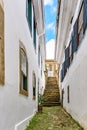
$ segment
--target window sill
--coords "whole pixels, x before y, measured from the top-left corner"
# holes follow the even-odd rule
[[[26,91],[22,89],[20,89],[19,93],[23,95],[28,96],[28,91]]]
[[[33,96],[33,100],[36,100],[36,96]]]

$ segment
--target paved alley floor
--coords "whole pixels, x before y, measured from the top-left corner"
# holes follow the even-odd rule
[[[43,109],[43,113],[39,114],[41,113],[37,113],[31,121],[30,123],[30,127],[29,125],[25,130],[83,130],[68,114],[63,110],[61,106],[57,106],[59,107],[44,107]]]

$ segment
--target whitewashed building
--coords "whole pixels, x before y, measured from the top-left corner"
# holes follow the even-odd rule
[[[38,88],[39,88],[45,85],[44,80],[45,80],[43,71],[44,71],[45,48],[45,38],[44,21],[44,17],[43,0],[0,0],[0,130],[24,130],[29,121],[35,113],[37,111],[38,101]],[[43,67],[39,68],[38,58],[40,58],[42,62],[41,61],[42,66]],[[40,76],[39,72],[40,70],[43,76]],[[41,51],[38,51],[38,48],[41,48]],[[38,84],[38,80],[39,81],[41,85]]]
[[[73,118],[79,122],[84,128],[86,130],[87,130],[87,86],[87,71],[86,73],[87,67],[87,28],[87,0],[64,0],[59,0],[58,3],[57,17],[56,32],[56,39],[55,54],[55,58],[60,64],[60,70],[59,74],[60,80],[59,85],[60,83],[61,97],[61,101],[63,105],[64,108],[71,114]]]

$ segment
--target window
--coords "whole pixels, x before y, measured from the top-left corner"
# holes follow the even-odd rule
[[[33,34],[33,40],[35,51],[36,49],[36,25],[35,21],[35,17],[34,15],[34,20],[33,27],[34,25]]]
[[[32,0],[27,0],[26,5],[26,15],[29,26],[31,35],[32,35],[34,47],[36,51],[36,26],[35,15],[34,8],[32,4]]]
[[[73,59],[72,50],[72,41],[71,39],[69,46],[69,65],[70,65]]]
[[[70,103],[70,87],[68,85],[67,90],[67,103]]]
[[[1,6],[0,7],[0,84],[3,85],[4,85],[4,83],[5,77],[3,76],[5,76],[4,72],[5,73],[4,58],[4,12]]]
[[[39,44],[38,51],[38,64],[40,67],[40,46]]]
[[[41,77],[42,75],[43,65],[42,56],[41,59]]]
[[[26,15],[29,26],[31,34],[32,34],[32,0],[27,0],[26,5]]]
[[[36,76],[34,72],[33,73],[32,81],[33,87],[33,100],[37,99],[36,98]]]
[[[83,13],[84,11],[83,16],[83,32],[85,35],[85,31],[87,27],[87,0],[83,0],[83,7],[84,5]]]
[[[20,93],[24,95],[28,96],[28,63],[26,53],[24,48],[20,48]]]
[[[81,7],[81,8],[78,19],[78,45],[79,45],[83,37],[83,3]]]
[[[83,0],[81,6],[78,17],[75,22],[74,26],[73,27],[73,31],[71,36],[71,40],[69,45],[69,65],[70,65],[74,57],[74,53],[77,51],[78,47],[82,40],[85,33],[85,31],[87,27],[87,0]],[[62,82],[64,78],[66,73],[66,69],[68,64],[67,65],[68,62],[66,62],[68,58],[67,59],[68,55],[68,51],[67,48],[68,50],[68,46],[65,51],[65,60],[62,66],[61,75],[61,82]]]
[[[67,71],[68,66],[69,68],[69,45],[65,50],[65,74]]]

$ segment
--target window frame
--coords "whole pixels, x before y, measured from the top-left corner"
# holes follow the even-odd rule
[[[32,17],[33,17],[33,11],[32,11],[32,0],[26,0],[26,17],[27,17],[27,22],[28,22],[29,28],[30,29],[30,33],[32,37],[32,31],[33,31],[33,27],[32,27]],[[29,3],[29,1],[31,2]],[[29,9],[31,9],[31,11]],[[29,8],[29,7],[31,7]],[[30,4],[30,5],[29,5]],[[30,14],[29,14],[30,13]]]
[[[70,103],[70,86],[68,84],[67,89],[67,103]]]
[[[32,77],[32,88],[33,92],[32,90],[33,93],[33,100],[36,100],[36,75],[34,71],[33,70]],[[34,91],[35,88],[35,92]],[[34,94],[35,93],[35,96]]]
[[[83,24],[84,24],[83,17],[84,16],[84,3],[82,2],[81,7],[80,7],[79,15],[78,15],[78,47],[82,40],[84,35]],[[81,21],[80,18],[82,18],[82,25],[79,24],[80,21]],[[83,14],[82,17],[81,17],[81,13]],[[82,34],[82,37],[80,37],[81,35]],[[79,25],[80,25],[80,28]],[[83,11],[81,12],[81,11]],[[83,34],[82,33],[83,33]]]
[[[19,53],[20,59],[20,66],[19,64],[20,67],[19,69],[20,73],[19,71],[20,75],[20,82],[19,93],[23,95],[28,96],[28,67],[28,60],[26,50],[23,44],[21,42],[20,48],[19,46],[19,51],[20,55]],[[23,77],[21,77],[25,75],[24,74],[22,71],[22,70],[21,66],[22,68],[21,63],[21,54],[22,50],[26,57],[26,74],[27,76],[25,76],[26,78],[27,77],[27,86],[27,90],[24,89],[23,84],[23,78],[22,80]]]

